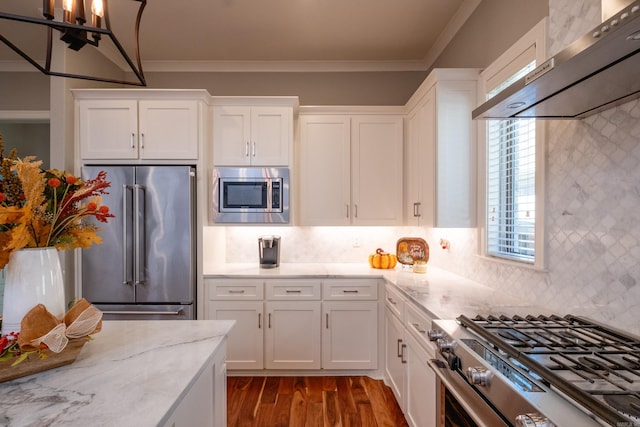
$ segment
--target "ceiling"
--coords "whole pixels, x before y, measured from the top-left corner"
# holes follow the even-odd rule
[[[182,0],[148,0],[142,16],[140,28],[140,53],[145,71],[289,70],[425,70],[432,64],[480,2],[480,0]],[[1,20],[0,33],[24,50],[41,59],[44,55],[45,34],[44,27]],[[134,44],[133,30],[136,12],[140,2],[132,0],[109,0],[112,29],[131,56]],[[1,0],[0,11],[41,17],[42,0]],[[0,70],[11,65],[30,68],[29,64],[0,42]]]

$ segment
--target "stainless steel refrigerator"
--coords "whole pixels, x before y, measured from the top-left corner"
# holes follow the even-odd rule
[[[82,278],[82,296],[104,312],[104,319],[195,319],[196,258],[195,183],[195,168],[190,166],[125,166],[97,165],[82,167],[83,179],[95,178],[100,170],[107,171],[107,180],[111,182],[109,194],[103,197],[103,201],[114,215],[107,224],[97,223],[103,230],[99,233],[104,243],[82,250],[81,262]]]

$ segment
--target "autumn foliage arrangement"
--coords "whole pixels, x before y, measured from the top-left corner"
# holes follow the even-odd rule
[[[89,247],[93,244],[100,244],[103,240],[96,234],[100,230],[94,221],[86,221],[92,217],[105,224],[113,215],[109,211],[108,206],[102,204],[102,196],[110,186],[104,171],[99,172],[95,179],[83,180],[69,173],[55,169],[44,170],[40,167],[42,162],[36,160],[33,156],[18,158],[15,148],[5,157],[3,137],[0,133],[0,269],[7,264],[13,251],[25,248],[55,247],[60,250]]]

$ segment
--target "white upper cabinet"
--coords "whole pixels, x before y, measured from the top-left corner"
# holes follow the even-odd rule
[[[405,212],[407,225],[416,225],[432,227],[474,227],[476,203],[476,143],[477,129],[476,124],[471,118],[471,113],[477,102],[477,89],[478,69],[435,69],[408,102],[405,181]]]
[[[400,225],[402,221],[402,157],[403,131],[402,116],[393,114],[357,115],[314,114],[300,116],[299,207],[301,225]]]
[[[350,176],[350,141],[351,137],[349,116],[339,115],[309,115],[300,117],[300,131],[299,196],[300,225],[347,225],[351,222],[349,214],[351,195]]]
[[[75,90],[74,95],[77,100],[76,114],[80,154],[81,159],[113,160],[198,160],[202,126],[201,113],[204,107],[199,99],[175,99],[175,92],[170,93],[174,96],[170,99],[161,99],[162,92],[152,91],[148,93],[140,91],[126,92],[121,90],[107,91]]]
[[[263,105],[259,106],[241,105],[218,105],[213,107],[213,146],[214,164],[218,166],[289,166],[291,153],[293,148],[293,106],[273,106]]]

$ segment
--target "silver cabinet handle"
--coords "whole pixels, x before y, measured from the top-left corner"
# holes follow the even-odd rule
[[[397,338],[397,357],[402,357],[401,345],[403,340],[399,338],[398,340]]]
[[[292,290],[288,289],[284,292],[289,293],[294,293],[298,294],[302,293],[302,291],[298,289],[299,290]]]
[[[329,329],[329,314],[327,313],[326,312],[325,317],[326,329]]]
[[[135,149],[135,133],[131,133],[130,145],[132,149]]]
[[[249,155],[249,144],[248,140],[245,144],[245,157],[248,157]]]
[[[357,218],[358,218],[358,206],[356,203],[354,206],[354,217]]]
[[[269,313],[268,316],[268,327],[270,330],[271,326],[271,313]]]
[[[416,217],[421,217],[420,211],[421,203],[422,202],[415,202],[413,205],[414,211],[413,216]]]
[[[346,204],[346,217],[349,218],[349,206],[350,205]]]
[[[388,297],[387,300],[388,301],[392,304],[394,305],[398,305],[397,304],[392,298]]]
[[[356,294],[359,293],[359,290],[343,290],[343,294],[344,293]]]
[[[240,290],[235,290],[232,289],[228,290],[228,293],[233,294],[244,294],[245,292],[245,290],[244,289]]]
[[[144,149],[144,133],[141,133],[140,138],[140,148],[143,149]]]
[[[402,364],[406,364],[407,362],[405,358],[404,359],[405,354],[405,350],[407,346],[406,344],[402,344],[401,358],[401,362]]]
[[[262,313],[258,313],[258,327],[260,330],[262,326],[261,323],[261,317]]]
[[[256,144],[254,140],[252,143],[252,157],[255,157],[256,155]]]

